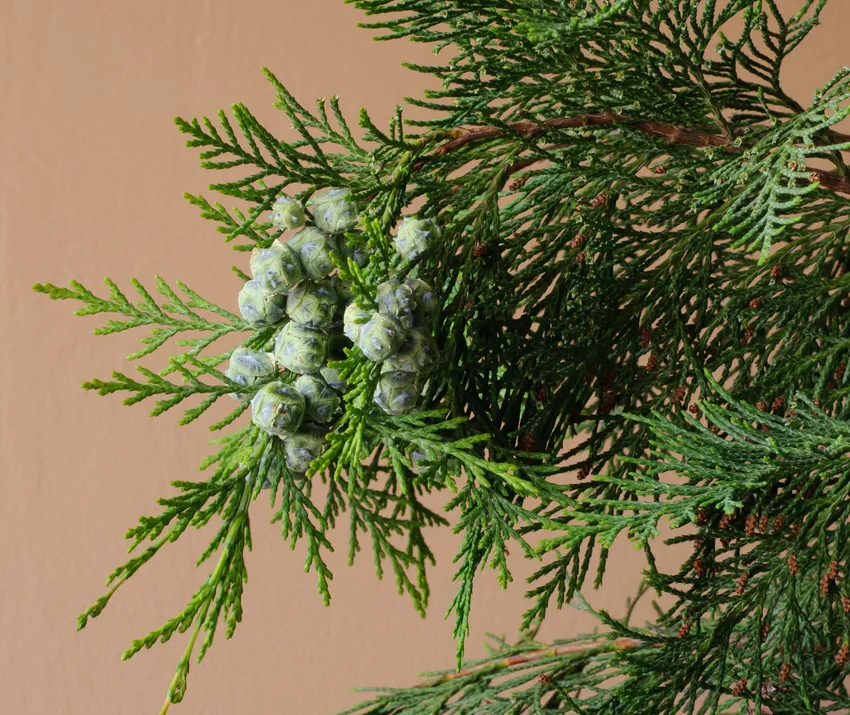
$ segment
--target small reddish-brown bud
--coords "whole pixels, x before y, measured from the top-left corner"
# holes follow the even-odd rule
[[[829,578],[833,581],[837,581],[838,577],[838,564],[837,560],[832,560],[829,567],[828,574]]]
[[[574,249],[581,249],[584,245],[586,239],[583,233],[579,232],[571,241],[571,247]]]
[[[768,620],[763,620],[761,628],[761,637],[762,641],[766,640],[769,634],[770,630],[770,624]]]
[[[577,255],[576,253],[575,259],[576,263],[582,264],[584,263],[586,259],[586,255],[584,251],[580,251]]]
[[[662,175],[666,173],[666,167],[662,164],[663,165],[658,165],[653,168],[653,172],[657,175]]]
[[[744,332],[741,338],[741,345],[748,345],[752,340],[754,336],[754,332],[751,328],[747,328]]]
[[[757,297],[749,299],[748,304],[751,309],[756,310],[760,309],[762,306],[762,299]]]
[[[792,535],[796,537],[797,536],[798,536],[801,530],[801,525],[799,522],[795,522],[797,523],[792,524],[791,529]]]
[[[709,428],[712,433],[716,435],[720,433],[720,428],[715,424],[711,424]]]
[[[759,530],[763,533],[767,532],[768,524],[768,519],[767,515],[762,515],[759,520]]]
[[[577,473],[577,480],[582,481],[588,477],[591,471],[586,467],[582,467]]]
[[[701,557],[697,557],[693,562],[692,566],[694,572],[697,577],[702,577],[705,572],[705,562]]]
[[[835,373],[835,379],[840,382],[842,381],[846,372],[846,363],[842,363],[837,369]]]
[[[721,530],[727,529],[731,523],[733,517],[725,513],[721,518],[718,525]]]
[[[785,397],[781,395],[774,399],[771,407],[773,412],[779,411],[785,404]]]
[[[704,507],[699,507],[697,511],[697,519],[699,523],[703,524],[707,523],[709,515],[708,510]]]
[[[695,416],[699,414],[700,409],[698,404],[696,403],[692,403],[688,408],[688,410],[691,414]]]
[[[777,264],[772,267],[771,272],[771,277],[775,280],[781,280],[783,273],[782,267]]]
[[[529,177],[526,175],[516,178],[511,181],[508,188],[512,191],[517,191],[524,187]]]
[[[465,305],[465,310],[470,310],[474,309],[475,305],[473,301],[468,301]]]
[[[658,365],[658,357],[654,352],[649,355],[646,366],[645,370],[648,375],[654,372]]]
[[[785,519],[781,514],[774,519],[772,526],[772,532],[775,534],[779,533],[783,528],[785,524]]]
[[[484,256],[489,252],[489,248],[487,244],[483,243],[476,243],[473,250],[473,253],[476,258],[480,258]]]
[[[534,451],[537,445],[537,441],[534,435],[527,433],[524,434],[519,437],[519,445],[522,450],[527,451]]]
[[[841,601],[842,607],[845,613],[850,613],[850,596],[845,594],[841,596]]]
[[[843,666],[847,661],[850,656],[850,644],[845,641],[842,645],[836,657],[836,661],[838,665]]]
[[[747,573],[743,573],[736,581],[736,585],[735,596],[742,596],[745,590],[749,577]]]
[[[640,329],[640,349],[646,349],[649,345],[651,341],[651,332],[646,328],[644,327]]]
[[[609,414],[613,410],[616,405],[617,398],[618,396],[616,392],[609,390],[604,395],[603,401],[601,407],[601,414]]]
[[[673,397],[673,402],[680,405],[683,401],[686,394],[687,390],[686,386],[680,385],[675,389]]]
[[[608,201],[608,195],[604,192],[599,192],[590,202],[590,206],[595,209],[604,206]]]
[[[823,598],[825,598],[829,595],[830,587],[832,582],[829,578],[828,574],[823,574],[820,581],[820,593]]]
[[[792,575],[797,575],[799,572],[799,567],[797,559],[795,555],[791,554],[788,558],[788,564],[789,570]]]
[[[789,680],[791,672],[791,666],[790,662],[785,662],[781,667],[779,677],[780,682],[786,682]]]
[[[749,537],[753,536],[756,530],[757,518],[755,514],[752,513],[747,516],[745,523],[745,535]]]
[[[736,697],[740,697],[744,692],[746,690],[747,682],[745,678],[742,678],[732,684],[731,689],[732,695]]]
[[[816,407],[820,407],[822,403],[821,402],[820,398],[814,398],[812,402]]]
[[[758,411],[766,412],[768,408],[767,402],[763,400],[759,400],[756,404],[756,409],[760,410]]]
[[[547,685],[551,683],[551,677],[546,673],[542,673],[537,678],[538,682],[542,685]]]
[[[679,639],[687,637],[690,631],[691,626],[690,622],[686,621],[682,623],[682,624],[678,632]]]

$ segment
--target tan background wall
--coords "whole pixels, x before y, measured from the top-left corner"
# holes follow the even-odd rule
[[[152,420],[143,405],[130,409],[77,388],[82,380],[128,369],[122,358],[137,347],[138,334],[92,338],[97,319],[73,319],[70,304],[52,303],[28,290],[36,280],[63,284],[73,277],[98,290],[105,274],[125,285],[128,277],[182,279],[211,300],[235,307],[236,280],[228,273],[231,263],[246,264],[181,197],[182,191],[203,191],[210,180],[171,123],[172,115],[194,116],[240,100],[286,137],[289,121],[270,107],[273,97],[259,70],[267,64],[308,107],[315,97],[339,93],[352,119],[362,105],[383,125],[398,100],[421,92],[428,79],[399,67],[402,59],[426,63],[431,56],[422,45],[371,42],[369,32],[355,27],[361,13],[338,0],[239,0],[154,0],[120,4],[94,0],[0,0],[2,47],[0,55],[0,322],[0,700],[0,712],[34,714],[157,713],[185,641],[183,636],[121,664],[121,650],[180,609],[208,571],[191,568],[209,533],[191,533],[145,568],[85,631],[75,635],[75,617],[100,594],[104,576],[124,558],[123,532],[140,514],[156,512],[155,498],[169,493],[169,480],[195,477],[195,466],[207,452],[205,425],[176,428],[176,414]],[[339,539],[332,607],[325,610],[315,592],[315,577],[302,573],[303,551],[290,552],[267,520],[268,507],[259,501],[253,509],[255,542],[243,623],[229,644],[221,637],[202,666],[193,666],[188,697],[174,712],[185,714],[331,713],[358,701],[354,686],[407,684],[420,671],[452,664],[451,624],[441,618],[454,591],[450,581],[457,538],[444,531],[431,537],[440,563],[431,573],[434,592],[430,618],[422,622],[389,581],[376,582],[368,553],[354,569],[344,568],[345,547]],[[786,80],[791,93],[803,101],[843,63],[849,63],[850,7],[842,0],[832,0],[823,26],[800,52]],[[485,630],[513,636],[523,607],[523,577],[530,567],[517,558],[516,585],[500,593],[490,573],[481,578],[473,618],[470,654],[481,655]],[[641,558],[627,545],[619,545],[604,589],[590,600],[617,612],[639,577]],[[554,613],[542,636],[567,635],[590,627],[590,621],[572,612]]]

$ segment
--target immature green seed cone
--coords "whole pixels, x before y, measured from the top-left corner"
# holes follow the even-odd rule
[[[392,370],[382,372],[372,400],[386,413],[394,416],[408,413],[415,408],[419,397],[419,376],[415,373]]]
[[[343,244],[341,247],[342,255],[346,260],[351,259],[361,268],[365,267],[369,263],[369,258],[365,248],[361,246],[353,247]]]
[[[256,326],[269,325],[279,322],[285,315],[286,295],[270,293],[264,291],[258,281],[252,279],[244,284],[238,295],[238,305],[243,318],[250,324]]]
[[[404,341],[405,329],[395,316],[379,313],[374,313],[368,322],[361,328],[357,345],[369,359],[375,362],[380,362],[388,358],[398,350]]]
[[[331,236],[314,227],[308,226],[298,231],[287,244],[299,255],[304,275],[315,280],[320,280],[328,276],[335,268],[330,256],[331,252],[337,252],[335,243]]]
[[[250,386],[273,377],[277,372],[276,366],[267,353],[239,346],[231,355],[229,365],[225,373],[226,377],[239,385]],[[232,398],[243,400],[246,395],[242,393],[231,393]]]
[[[317,372],[323,366],[327,351],[327,335],[319,329],[299,325],[291,322],[286,324],[276,337],[274,354],[277,362],[287,369],[298,374],[305,374]]]
[[[406,285],[412,289],[416,303],[417,311],[426,314],[433,314],[438,310],[439,304],[437,297],[431,286],[426,282],[418,278],[412,278],[405,281]]]
[[[394,241],[395,248],[404,258],[411,259],[415,258],[429,248],[435,240],[439,239],[441,234],[439,227],[435,222],[429,219],[407,218],[401,223]]]
[[[356,206],[350,196],[350,192],[346,189],[335,188],[327,191],[314,198],[311,203],[311,209],[316,227],[331,234],[343,233],[355,227],[359,219]]]
[[[303,204],[298,200],[283,194],[273,203],[271,211],[271,216],[272,224],[277,228],[281,230],[293,230],[299,228],[305,224],[305,212]]]
[[[404,343],[394,355],[387,359],[386,364],[396,370],[417,373],[421,375],[426,375],[433,371],[439,358],[439,353],[435,341],[425,330],[411,330],[407,335]]]
[[[312,327],[323,328],[329,326],[333,320],[338,300],[336,292],[328,282],[316,282],[305,280],[300,283],[288,294],[286,310],[290,318],[296,323]]]
[[[298,254],[288,245],[275,240],[269,248],[255,248],[252,252],[250,262],[250,268],[252,275],[266,293],[284,293],[299,282],[302,277],[302,270]]]
[[[424,463],[435,461],[433,456],[429,456],[428,453],[421,449],[417,448],[410,455],[411,462],[413,470],[416,474],[422,474],[432,465]]]
[[[295,381],[294,386],[304,397],[306,405],[306,414],[309,419],[319,423],[326,423],[331,421],[340,403],[339,395],[331,388],[320,374],[313,375],[302,375]]]
[[[343,326],[344,333],[353,343],[357,343],[363,328],[372,316],[372,312],[361,308],[353,301],[347,305],[344,312],[343,321]]]
[[[326,430],[318,425],[305,422],[297,433],[287,436],[284,442],[285,463],[292,472],[301,473],[306,472],[313,460],[321,456],[327,445]]]
[[[251,401],[252,413],[252,422],[271,435],[282,436],[298,429],[302,421],[306,407],[304,397],[293,387],[277,381],[264,386],[259,390]]]
[[[393,278],[378,285],[376,291],[379,313],[396,316],[405,328],[411,328],[414,324],[414,311],[417,306],[413,289],[408,285],[399,283],[397,279]]]
[[[329,367],[322,367],[320,373],[330,388],[341,394],[344,394],[348,386],[347,382],[340,375],[340,373],[337,369]]]

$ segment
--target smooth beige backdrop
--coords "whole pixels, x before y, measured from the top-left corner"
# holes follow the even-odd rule
[[[152,420],[143,405],[132,408],[78,389],[83,380],[129,367],[123,361],[142,334],[93,338],[98,318],[73,318],[71,303],[51,303],[28,288],[36,281],[64,284],[73,277],[98,290],[105,274],[125,285],[128,277],[182,279],[211,299],[234,308],[238,283],[229,272],[230,263],[246,264],[180,194],[203,191],[214,177],[202,171],[170,120],[174,115],[193,116],[242,100],[282,136],[290,136],[287,119],[271,107],[273,96],[259,69],[270,66],[304,104],[338,92],[351,118],[364,105],[381,126],[404,96],[421,94],[429,79],[401,68],[400,61],[429,62],[429,48],[404,42],[373,43],[369,32],[355,27],[362,14],[340,0],[240,0],[152,0],[120,3],[101,0],[0,0],[2,35],[0,111],[0,337],[0,712],[39,715],[156,714],[186,640],[179,636],[122,664],[121,650],[180,609],[208,571],[191,566],[211,533],[191,533],[144,568],[85,631],[75,634],[75,617],[101,593],[104,576],[124,558],[123,532],[142,514],[156,511],[155,498],[170,493],[169,481],[194,477],[209,434],[204,423],[177,429],[176,413]],[[431,535],[439,566],[432,570],[433,598],[429,620],[421,620],[389,581],[376,582],[367,552],[352,570],[344,566],[344,530],[334,559],[333,605],[326,610],[316,594],[314,574],[303,574],[303,549],[289,552],[262,501],[253,510],[254,540],[243,623],[230,643],[221,635],[203,664],[193,666],[187,700],[172,711],[184,715],[333,713],[361,699],[354,686],[412,684],[417,671],[452,665],[451,623],[442,619],[453,593],[451,560],[459,539],[446,531]],[[843,0],[832,0],[823,26],[798,54],[786,79],[789,90],[803,102],[843,63],[850,63],[847,42],[850,9]],[[469,654],[481,655],[486,630],[513,637],[524,606],[522,594],[529,565],[515,557],[517,584],[501,593],[489,572],[481,578],[475,600]],[[590,600],[617,613],[638,580],[643,559],[625,543],[616,547],[604,588]],[[583,614],[554,612],[541,636],[568,635],[592,626]]]

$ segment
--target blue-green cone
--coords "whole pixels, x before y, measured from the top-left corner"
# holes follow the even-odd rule
[[[418,278],[412,278],[405,281],[405,284],[410,287],[413,292],[417,307],[415,312],[417,317],[421,316],[428,317],[435,313],[439,307],[439,302],[435,293],[431,286],[426,282]]]
[[[328,190],[314,198],[310,203],[313,219],[318,228],[332,234],[343,233],[350,230],[356,226],[359,220],[356,206],[350,196],[350,192],[346,189],[335,188]]]
[[[364,246],[358,246],[352,247],[343,243],[340,247],[343,257],[347,260],[351,258],[358,267],[363,268],[369,263],[369,257]]]
[[[302,277],[302,270],[298,254],[288,245],[276,240],[267,248],[255,248],[252,252],[250,262],[250,268],[252,275],[266,293],[284,293],[299,282]]]
[[[251,386],[257,383],[262,382],[276,375],[277,369],[273,361],[267,353],[243,347],[237,347],[231,355],[229,365],[224,374],[229,379],[242,386]],[[232,398],[243,400],[246,395],[242,393],[231,393]]]
[[[409,286],[401,283],[395,277],[376,286],[376,295],[379,313],[395,316],[406,329],[414,326],[414,311],[417,306],[413,289]]]
[[[305,276],[316,280],[320,280],[328,276],[335,268],[330,256],[331,252],[337,252],[336,245],[332,237],[315,227],[309,226],[298,231],[287,244],[298,254]]]
[[[243,318],[252,325],[257,326],[270,325],[278,322],[285,316],[286,295],[264,292],[258,281],[252,279],[244,284],[238,295],[238,305]]]
[[[318,372],[324,363],[327,351],[327,335],[321,330],[300,325],[292,322],[286,324],[276,337],[274,355],[278,364],[295,373],[304,374]]]
[[[395,316],[379,313],[374,313],[368,322],[361,328],[357,344],[366,356],[375,362],[380,362],[388,358],[400,348],[404,340],[405,329]]]
[[[340,403],[339,395],[329,386],[321,374],[302,375],[292,384],[304,397],[306,405],[306,414],[309,419],[319,423],[326,423],[331,421]]]
[[[408,332],[405,341],[396,353],[386,360],[386,364],[393,369],[406,372],[413,372],[422,375],[426,375],[433,371],[439,358],[439,353],[435,341],[426,331],[415,329]]]
[[[405,258],[410,259],[415,258],[429,248],[435,240],[439,239],[441,234],[439,227],[435,222],[429,219],[407,218],[402,223],[394,240],[395,249]]]
[[[271,435],[283,436],[298,429],[302,421],[306,407],[304,397],[293,387],[277,381],[264,386],[259,390],[251,401],[252,415],[252,422]]]
[[[305,211],[302,203],[296,199],[283,194],[272,204],[271,215],[272,225],[281,230],[293,230],[299,228],[305,224]]]
[[[337,305],[338,297],[332,286],[327,282],[316,282],[305,280],[298,284],[294,289],[289,292],[286,309],[288,316],[296,323],[312,327],[323,328],[329,326],[333,320]]]
[[[329,387],[341,394],[344,394],[348,386],[347,381],[342,378],[339,371],[335,368],[329,367],[322,367],[320,373],[325,380]]]
[[[327,445],[326,430],[318,425],[305,422],[297,433],[289,435],[284,439],[284,450],[286,466],[294,473],[305,473],[312,462],[324,452]]]
[[[358,342],[362,329],[372,316],[373,312],[359,307],[356,303],[352,301],[347,306],[344,312],[343,319],[343,330],[345,335],[355,344]]]
[[[419,376],[415,373],[392,370],[382,371],[375,391],[373,401],[387,414],[395,416],[408,413],[415,408],[419,397]]]

